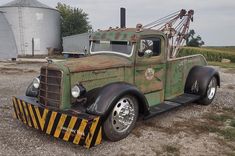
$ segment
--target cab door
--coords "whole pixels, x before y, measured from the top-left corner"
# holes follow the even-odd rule
[[[164,101],[164,94],[165,74],[166,64],[165,59],[166,61],[165,51],[164,38],[160,36],[144,36],[146,37],[142,37],[137,45],[137,49],[139,51],[136,53],[135,70],[135,84],[145,95],[147,99],[150,106],[153,106],[160,103]]]

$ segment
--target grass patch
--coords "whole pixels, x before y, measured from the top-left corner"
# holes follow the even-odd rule
[[[170,145],[164,145],[163,148],[168,154],[173,154],[175,156],[180,156],[180,149],[174,146]]]
[[[201,131],[201,132],[205,131],[204,132],[214,133],[218,133],[217,134],[222,136],[226,139],[227,139],[231,141],[235,141],[235,128],[220,129],[220,128],[213,126],[215,125],[210,125],[209,124],[205,125],[200,125],[195,127],[196,129]]]
[[[206,132],[215,133],[219,132],[221,130],[219,128],[208,124],[205,124],[201,125],[195,126],[196,129],[202,132]]]
[[[235,152],[230,152],[232,153],[226,153],[227,156],[235,156]]]
[[[211,114],[207,115],[207,118],[214,121],[225,122],[230,119],[233,119],[233,117],[227,114],[223,114],[219,115],[215,114]]]
[[[220,134],[223,136],[225,137],[223,138],[233,141],[235,141],[235,129],[233,128],[228,128],[230,129],[220,130],[219,133]]]
[[[207,125],[202,125],[204,126],[200,127],[209,132],[216,133],[222,136],[226,139],[233,141],[235,141],[235,124],[234,113],[233,111],[235,110],[231,110],[227,111],[222,114],[210,114],[206,115],[206,119],[207,119],[214,122],[218,124],[220,124],[220,126],[217,125],[212,123],[208,123]],[[229,126],[230,124],[231,128],[225,128],[225,127],[227,121],[230,121]]]
[[[235,70],[235,63],[227,63],[217,62],[213,62],[209,61],[208,64],[214,66],[219,66],[223,68],[234,68]]]
[[[235,116],[235,109],[231,108],[223,108],[223,111],[227,112],[225,113],[229,113],[234,116]]]
[[[230,126],[235,128],[235,119],[233,119],[230,124]]]

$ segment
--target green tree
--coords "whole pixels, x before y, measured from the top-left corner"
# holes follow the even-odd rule
[[[186,41],[186,45],[192,47],[200,47],[205,44],[205,43],[202,39],[200,35],[199,35],[195,37],[195,33],[196,34],[194,30],[190,30],[187,36]]]
[[[63,4],[59,2],[56,8],[60,11],[61,15],[61,28],[63,38],[65,36],[66,36],[83,33],[88,32],[88,30],[91,30],[92,28],[89,22],[88,14],[86,13],[81,9],[72,7],[68,5],[64,4]]]

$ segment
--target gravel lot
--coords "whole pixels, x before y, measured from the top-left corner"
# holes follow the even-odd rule
[[[228,117],[224,120],[220,118],[215,118],[221,115],[226,115],[231,117],[235,117],[235,70],[216,68],[220,71],[222,84],[212,105],[208,106],[201,106],[194,104],[189,105],[167,113],[158,116],[152,119],[145,121],[139,121],[136,127],[128,138],[114,143],[103,141],[103,144],[88,150],[82,147],[56,139],[26,126],[12,117],[13,111],[11,100],[11,96],[18,96],[24,94],[25,90],[32,79],[38,75],[41,64],[23,64],[0,62],[0,148],[0,155],[71,155],[69,156],[78,155],[195,155],[231,155],[235,154],[235,133],[224,133],[227,128],[232,129],[228,123],[232,121]],[[218,131],[217,127],[221,128]]]

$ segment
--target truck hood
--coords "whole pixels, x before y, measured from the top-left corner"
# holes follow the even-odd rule
[[[63,66],[67,67],[71,73],[81,72],[86,71],[100,70],[112,68],[119,67],[127,66],[131,66],[132,65],[131,61],[126,58],[114,55],[93,55],[87,57],[76,59],[70,59],[64,62],[61,62]]]

